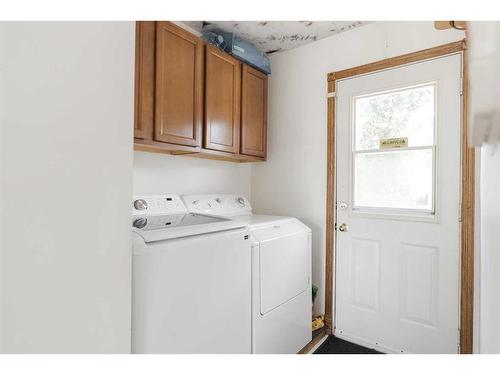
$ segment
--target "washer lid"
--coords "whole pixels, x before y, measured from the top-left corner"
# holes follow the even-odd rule
[[[145,242],[151,242],[197,235],[244,227],[244,223],[225,218],[206,215],[194,214],[189,213],[187,214],[161,215],[157,216],[137,216],[133,217],[132,222],[133,230],[141,236]]]

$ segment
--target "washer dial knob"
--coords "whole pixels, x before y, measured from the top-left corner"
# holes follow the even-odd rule
[[[138,199],[134,201],[134,208],[138,210],[144,210],[148,208],[148,206],[147,202],[143,199]]]
[[[144,228],[147,224],[147,219],[145,218],[139,218],[134,220],[133,225],[134,227],[140,229]]]

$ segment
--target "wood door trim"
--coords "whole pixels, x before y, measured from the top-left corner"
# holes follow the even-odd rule
[[[464,42],[463,40],[439,46],[390,58],[335,72],[328,73],[327,78],[328,82],[352,77],[395,67],[443,56],[449,54],[460,52],[464,50]]]
[[[475,150],[467,145],[468,91],[466,40],[459,41],[355,67],[327,74],[327,88],[328,92],[327,107],[327,186],[326,209],[326,249],[325,292],[325,322],[329,334],[333,333],[333,293],[334,287],[335,233],[334,229],[335,219],[335,178],[336,174],[335,165],[335,85],[337,80],[348,78],[444,56],[455,53],[463,53],[462,74],[463,79],[462,112],[461,200],[462,204],[461,243],[460,339],[460,354],[468,354],[473,352],[473,309],[474,287],[474,242],[475,180]]]
[[[474,291],[474,239],[475,233],[474,229],[475,223],[475,151],[474,147],[468,147],[468,110],[469,98],[468,59],[466,51],[467,47],[466,40],[463,40],[463,62],[462,67],[463,71],[462,116],[462,170],[461,193],[462,206],[461,241],[461,279],[460,334],[460,350],[461,354],[473,354],[473,323]]]

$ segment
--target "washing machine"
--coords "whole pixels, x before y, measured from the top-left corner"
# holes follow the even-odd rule
[[[157,195],[135,197],[132,211],[133,243],[132,352],[137,353],[179,354],[212,353],[251,353],[251,332],[252,328],[251,305],[251,242],[246,224],[236,220],[198,213],[189,213],[178,195]]]
[[[262,354],[269,353],[296,353],[311,341],[312,300],[311,289],[311,230],[299,220],[293,217],[262,215],[253,214],[250,202],[244,196],[236,195],[212,194],[214,195],[186,195],[182,198],[189,212],[229,219],[244,224],[250,234],[252,246],[252,353]]]

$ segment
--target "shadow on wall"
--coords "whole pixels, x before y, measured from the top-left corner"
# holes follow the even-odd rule
[[[250,164],[202,159],[186,156],[177,156],[134,151],[133,180],[133,194],[209,194],[213,193],[242,194],[250,199],[250,188],[251,168]]]

